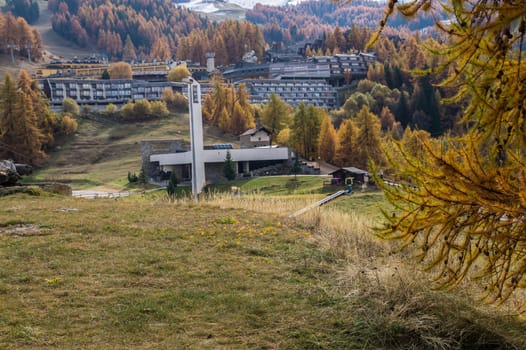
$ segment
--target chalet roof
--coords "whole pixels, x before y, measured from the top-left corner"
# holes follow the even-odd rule
[[[336,166],[321,160],[319,160],[318,163],[320,170],[320,174],[329,174],[335,171],[340,169],[340,168]]]
[[[331,175],[340,171],[343,170],[350,173],[354,174],[363,175],[368,175],[370,174],[366,171],[355,167],[343,167],[328,174]]]
[[[247,130],[239,136],[245,136],[249,135],[251,136],[255,134],[260,131],[264,131],[268,134],[271,134],[271,132],[267,129],[264,127],[258,127]]]

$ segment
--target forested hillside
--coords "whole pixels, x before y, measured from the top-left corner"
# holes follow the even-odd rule
[[[147,59],[189,59],[195,62],[204,63],[206,51],[216,51],[216,60],[219,65],[239,61],[246,50],[254,50],[261,59],[265,45],[262,34],[256,25],[246,22],[227,21],[220,23],[213,23],[193,12],[181,7],[176,7],[171,1],[133,0],[118,0],[110,3],[97,0],[50,0],[48,4],[50,10],[54,12],[53,29],[58,33],[74,41],[81,46],[86,46],[90,43],[96,43],[96,48],[113,59],[122,59],[129,60],[138,58]]]
[[[188,34],[194,29],[205,28],[209,25],[208,21],[198,15],[183,8],[177,8],[171,1],[135,0],[118,0],[110,2],[99,0],[50,0],[48,4],[49,9],[55,13],[53,20],[53,29],[60,34],[71,39],[81,46],[85,46],[89,43],[97,43],[97,48],[106,53],[112,58],[118,59],[122,58],[133,59],[133,55],[163,59],[175,56],[179,38]]]
[[[377,26],[383,14],[383,5],[373,1],[354,1],[348,4],[340,4],[329,1],[308,1],[295,6],[274,7],[258,4],[245,15],[248,22],[229,21],[213,23],[196,13],[175,5],[171,1],[135,0],[119,0],[105,3],[101,0],[49,0],[48,7],[54,14],[52,21],[53,29],[61,35],[72,40],[82,47],[95,44],[97,49],[106,54],[112,59],[167,59],[171,58],[184,59],[204,63],[204,53],[208,51],[216,51],[216,63],[221,64],[238,62],[246,51],[254,50],[259,58],[262,58],[265,43],[281,43],[286,45],[306,39],[313,40],[324,36],[338,26],[345,35],[347,40],[358,40],[361,45],[346,45],[339,50],[343,52],[351,48],[362,49],[371,31],[366,28],[373,28]],[[389,26],[396,27],[396,35],[409,36],[412,31],[429,28],[434,20],[429,13],[415,21],[408,22],[400,16],[395,16]],[[354,33],[355,38],[349,38],[348,33]],[[387,34],[395,32],[387,28]]]
[[[6,12],[8,11],[12,13],[13,15],[23,17],[28,23],[32,24],[38,20],[40,12],[37,0],[6,0],[6,5],[4,9]]]
[[[262,59],[265,47],[265,41],[259,26],[248,22],[230,21],[211,24],[208,28],[204,29],[193,30],[189,35],[180,39],[176,57],[181,60],[187,59],[204,64],[205,57],[205,53],[209,51],[215,52],[215,59],[217,64],[222,65],[239,62],[246,51],[254,50],[258,58]]]
[[[328,0],[314,1],[310,0],[294,6],[275,7],[258,4],[251,10],[246,11],[246,20],[263,26],[265,37],[269,42],[281,42],[288,43],[304,39],[314,39],[337,26],[348,28],[352,26],[371,28],[376,28],[383,16],[385,4],[377,1],[354,1],[346,3],[341,3]],[[426,13],[414,20],[410,21],[401,16],[394,16],[389,23],[390,27],[397,28],[396,33],[414,31],[432,27],[434,23],[432,15]],[[280,29],[284,30],[282,34]]]
[[[10,13],[5,14],[0,13],[0,37],[1,39],[0,52],[18,56],[27,57],[29,52],[32,59],[40,59],[42,56],[42,40],[39,32],[31,27],[24,18],[14,16]]]

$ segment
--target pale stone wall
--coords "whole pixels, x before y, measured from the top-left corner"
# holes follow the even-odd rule
[[[142,165],[145,175],[148,180],[157,178],[160,174],[160,170],[158,162],[150,162],[150,156],[156,154],[174,153],[186,151],[189,149],[188,143],[182,140],[145,140],[140,142],[141,149]]]

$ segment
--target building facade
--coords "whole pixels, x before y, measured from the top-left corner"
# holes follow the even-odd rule
[[[102,105],[111,103],[116,104],[122,104],[130,101],[146,99],[147,100],[161,100],[163,89],[168,88],[181,93],[186,88],[186,84],[170,82],[151,82],[139,80],[127,79],[114,79],[108,80],[48,78],[38,80],[39,86],[49,99],[52,105],[60,105],[66,97],[74,100],[79,104],[98,104]]]
[[[264,104],[268,102],[272,94],[278,95],[283,101],[292,106],[296,106],[302,102],[314,105],[323,108],[332,109],[338,107],[338,94],[336,89],[324,80],[298,80],[264,79],[254,79],[250,80],[244,80],[237,83],[244,83],[250,95],[250,103],[257,104]]]
[[[271,132],[263,127],[256,128],[250,129],[246,131],[240,135],[240,148],[250,148],[259,147],[270,146]]]
[[[228,149],[224,148],[205,148],[202,153],[207,183],[221,182],[226,180],[223,173],[224,163],[228,151],[235,166],[236,176],[241,177],[284,174],[290,169],[292,155],[290,149],[285,147],[277,148],[267,148]],[[180,140],[162,140],[158,141],[141,141],[141,146],[143,169],[150,182],[161,183],[167,180],[170,173],[175,173],[178,179],[183,182],[190,181],[192,176],[192,153],[186,143]]]
[[[369,66],[370,65],[376,62],[376,58],[375,54],[369,53],[360,53],[356,54],[338,54],[331,56],[315,56],[308,59],[310,61],[321,66],[328,66],[329,77],[327,78],[333,86],[339,86],[345,83],[347,73],[354,80],[366,78]]]
[[[377,61],[374,53],[357,53],[355,54],[338,54],[331,56],[314,56],[301,60],[279,61],[263,64],[240,65],[223,71],[224,78],[236,85],[243,83],[247,86],[247,90],[251,94],[250,103],[263,104],[268,102],[271,94],[275,94],[288,104],[295,106],[302,102],[324,108],[331,109],[337,108],[341,105],[338,97],[337,88],[349,84],[350,82],[366,78],[369,66]]]

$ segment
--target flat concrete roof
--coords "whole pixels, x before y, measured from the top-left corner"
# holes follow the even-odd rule
[[[264,147],[260,148],[232,149],[221,149],[203,150],[203,155],[202,157],[205,163],[221,163],[225,161],[227,151],[229,151],[231,155],[232,161],[236,162],[243,161],[254,161],[277,160],[289,160],[289,150],[287,147],[273,148],[267,148]],[[176,165],[191,164],[192,160],[191,150],[187,152],[159,154],[150,155],[150,162],[159,162],[159,165]]]

